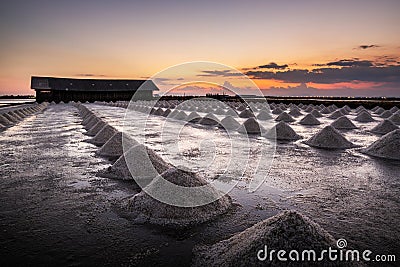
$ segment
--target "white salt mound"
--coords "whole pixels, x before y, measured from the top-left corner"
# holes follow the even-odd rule
[[[303,138],[295,132],[286,122],[282,121],[280,121],[267,132],[266,137],[271,138],[276,138],[277,140],[288,141],[292,141],[297,140]]]
[[[400,129],[399,129],[391,131],[383,136],[366,148],[362,150],[362,152],[368,155],[377,157],[382,158],[400,160],[400,149],[399,151],[400,143]]]
[[[191,112],[187,117],[186,119],[188,122],[197,123],[202,117],[196,112]]]
[[[299,124],[304,125],[318,125],[322,123],[310,113],[311,114],[308,114],[303,118],[300,120]]]
[[[217,200],[209,204],[201,206],[188,208],[172,206],[161,202],[148,195],[145,191],[142,191],[129,200],[129,206],[132,211],[140,213],[148,223],[155,224],[177,229],[185,228],[211,220],[220,215],[228,211],[232,204],[231,198],[227,195],[223,196]],[[185,187],[197,187],[207,185],[206,181],[195,173],[182,170],[175,168],[170,168],[161,174],[162,178],[177,185]],[[157,180],[153,180],[148,186],[155,195],[159,190],[160,194],[165,193],[165,186]],[[203,195],[216,196],[220,194],[216,189],[210,185],[203,191]],[[186,201],[191,202],[191,199],[182,199],[182,201]]]
[[[297,109],[292,109],[288,114],[292,116],[298,117],[296,116],[300,116],[303,114]]]
[[[247,118],[254,117],[254,115],[251,110],[245,109],[247,110],[243,110],[239,115],[240,118]]]
[[[330,125],[337,129],[354,129],[358,128],[345,116],[344,116],[337,118],[334,122]]]
[[[117,131],[116,129],[108,124],[106,124],[92,139],[88,140],[89,142],[98,146],[101,146],[105,144]]]
[[[398,126],[397,126],[391,121],[387,119],[386,119],[382,121],[377,125],[373,128],[371,130],[372,133],[379,134],[385,134],[397,129],[398,129]]]
[[[275,115],[280,114],[283,112],[281,108],[278,107],[276,108],[272,111],[272,114],[277,114]]]
[[[390,117],[387,119],[389,120],[395,124],[398,125],[400,125],[400,115],[396,113],[394,114]]]
[[[238,128],[238,132],[246,134],[261,134],[266,131],[265,130],[258,122],[255,118],[249,118]]]
[[[14,115],[8,112],[9,113],[5,113],[2,115],[12,123],[14,123],[18,122],[18,121],[17,117],[16,119]]]
[[[143,145],[139,144],[139,145],[134,146],[125,153],[119,157],[117,161],[111,166],[104,170],[99,171],[98,175],[102,177],[106,177],[115,179],[128,180],[132,180],[137,179],[143,182],[143,184],[147,184],[159,174],[172,167],[167,163],[158,155],[152,150]],[[140,189],[140,187],[135,181],[134,186],[136,189]],[[127,167],[129,163],[130,168]],[[131,175],[130,169],[133,173]]]
[[[274,120],[277,121],[291,122],[295,121],[295,119],[287,113],[285,112],[283,112]]]
[[[394,114],[390,111],[388,110],[387,110],[385,111],[381,114],[380,115],[381,118],[388,118],[392,115]]]
[[[354,120],[360,122],[371,122],[376,120],[374,119],[373,119],[371,115],[366,111],[361,111],[355,118]]]
[[[106,124],[107,123],[101,120],[100,120],[85,134],[91,136],[95,136]]]
[[[318,132],[313,136],[306,141],[304,143],[310,146],[319,148],[330,149],[345,149],[349,148],[356,147],[354,144],[349,141],[339,132],[333,127],[331,126],[327,126]]]
[[[319,110],[314,109],[310,114],[312,114],[314,117],[319,118],[324,116],[318,111]]]
[[[0,123],[1,123],[6,126],[8,126],[12,124],[12,122],[6,118],[6,117],[1,114],[0,115]]]
[[[229,267],[244,266],[289,266],[287,262],[279,261],[277,257],[273,257],[272,262],[268,259],[264,261],[260,261],[257,256],[257,252],[264,249],[267,244],[269,253],[271,249],[289,251],[295,250],[300,252],[304,250],[314,250],[316,255],[320,255],[322,251],[330,247],[336,248],[336,241],[330,234],[319,225],[311,220],[307,217],[295,211],[286,211],[260,222],[249,228],[229,238],[209,246],[198,246],[193,249],[194,256],[193,267],[206,266],[210,267],[219,266]],[[336,265],[325,256],[325,260],[318,262],[319,266],[340,266]],[[344,262],[339,262],[342,267]],[[298,266],[309,266],[307,264]]]
[[[128,135],[122,132],[117,132],[100,148],[96,151],[96,154],[102,156],[111,158],[115,158],[120,157],[123,153],[123,138],[126,148],[131,147],[132,147],[139,144],[139,143]]]
[[[329,116],[328,118],[335,119],[336,119],[346,114],[342,113],[342,111],[338,110],[336,111]]]
[[[229,131],[230,130],[236,130],[240,127],[240,123],[235,120],[232,116],[228,116],[223,119],[222,119],[220,123],[220,127],[225,129]]]

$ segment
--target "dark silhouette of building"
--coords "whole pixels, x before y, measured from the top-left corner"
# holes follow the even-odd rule
[[[73,101],[89,102],[100,101],[129,101],[133,97],[136,99],[144,99],[148,100],[153,98],[153,91],[157,91],[159,90],[152,80],[120,80],[114,79],[110,80],[102,79],[83,79],[67,78],[43,77],[31,76],[31,88],[36,91],[36,98],[37,102],[51,101],[58,102],[62,101],[66,102]]]

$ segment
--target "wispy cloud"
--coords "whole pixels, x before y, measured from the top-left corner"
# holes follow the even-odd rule
[[[377,48],[381,46],[373,44],[371,45],[360,45],[357,47],[353,49],[356,49],[363,50],[373,48]]]
[[[243,74],[239,72],[234,72],[231,70],[205,70],[201,72],[203,73],[196,76],[203,77],[211,77],[215,76],[226,77],[232,77],[243,76]]]
[[[262,69],[284,69],[288,68],[288,64],[278,65],[278,64],[274,62],[270,62],[270,63],[263,65],[258,66],[257,68]]]

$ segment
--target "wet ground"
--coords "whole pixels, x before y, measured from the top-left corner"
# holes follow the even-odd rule
[[[301,139],[294,143],[284,143],[278,144],[271,169],[264,184],[253,194],[246,189],[250,177],[247,170],[243,179],[230,193],[234,201],[241,205],[221,218],[186,231],[172,231],[153,226],[134,224],[132,216],[126,209],[127,199],[136,193],[130,183],[97,177],[97,170],[110,166],[111,162],[95,155],[97,147],[83,140],[90,138],[85,133],[77,109],[70,104],[50,105],[44,112],[28,118],[0,134],[0,262],[0,266],[19,265],[114,265],[129,266],[144,265],[167,266],[190,266],[192,247],[197,244],[210,244],[226,238],[248,227],[285,209],[295,209],[315,220],[336,238],[345,238],[351,247],[361,250],[368,249],[376,253],[399,255],[400,249],[400,182],[399,178],[400,166],[399,162],[371,158],[360,153],[357,148],[343,151],[327,151],[315,149],[303,144]],[[182,126],[180,122],[170,123],[161,135],[162,118],[152,116],[148,121],[145,139],[141,139],[142,132],[131,125],[124,129],[140,141],[145,143],[173,163],[185,165],[197,169],[209,178],[215,177],[230,157],[228,136],[217,129],[185,126],[177,139],[174,129]],[[355,123],[360,129],[344,132],[348,139],[361,146],[365,147],[380,137],[368,132],[376,123]],[[120,130],[123,128],[124,108],[87,104],[89,108],[95,111]],[[212,168],[208,168],[199,158],[209,155],[196,140],[212,139],[218,153]],[[301,127],[295,123],[290,125],[306,139],[324,126]],[[251,142],[255,147],[268,144],[268,140],[254,137]],[[241,171],[239,167],[230,171],[226,183]],[[136,120],[147,120],[143,114],[138,113]],[[179,153],[172,153],[170,147],[180,147]],[[237,136],[235,140],[245,143],[248,139]],[[333,120],[322,119],[325,125]],[[257,148],[251,151],[257,155]]]

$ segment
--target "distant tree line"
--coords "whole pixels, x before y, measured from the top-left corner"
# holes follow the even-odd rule
[[[0,99],[33,99],[36,97],[33,95],[0,95]]]

